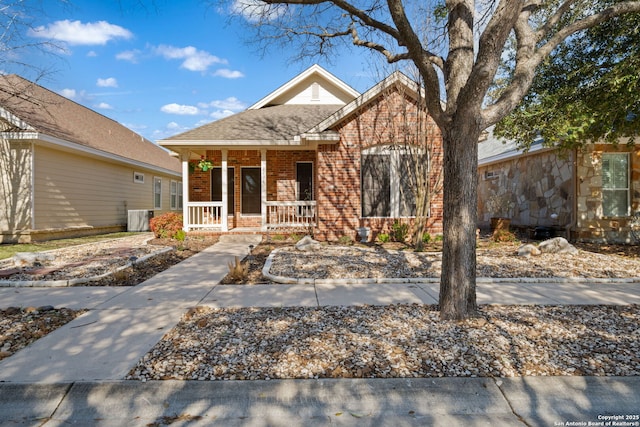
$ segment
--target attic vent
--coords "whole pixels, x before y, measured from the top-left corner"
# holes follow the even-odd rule
[[[318,83],[316,82],[312,84],[311,89],[311,100],[314,101],[319,101],[320,99],[320,87]]]

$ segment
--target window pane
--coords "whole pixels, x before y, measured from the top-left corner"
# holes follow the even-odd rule
[[[216,167],[211,170],[211,180],[212,184],[211,191],[211,201],[222,201],[222,168]],[[231,215],[234,211],[234,168],[227,168],[227,179],[228,213]]]
[[[261,172],[260,168],[242,168],[242,214],[261,214]]]
[[[390,155],[363,155],[362,166],[362,208],[364,217],[389,217],[391,213],[390,210]]]
[[[154,178],[154,208],[157,209],[161,209],[161,196],[162,192],[161,190],[162,182],[161,178]]]
[[[629,183],[629,169],[628,164],[629,158],[627,153],[604,153],[602,159],[603,204],[603,215],[607,217],[614,217],[627,216],[629,213],[629,191],[628,187]]]

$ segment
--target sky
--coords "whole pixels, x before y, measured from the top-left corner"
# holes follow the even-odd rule
[[[55,55],[26,58],[46,70],[55,70],[37,83],[49,89],[115,120],[154,142],[243,110],[279,87],[314,63],[314,61],[292,62],[294,52],[275,46],[264,54],[257,53],[258,45],[250,43],[249,26],[239,20],[229,23],[228,11],[211,7],[198,0],[72,0],[67,4],[46,0],[44,16],[38,16],[25,38],[37,41],[51,40],[65,49]],[[358,91],[364,92],[379,80],[370,73],[371,58],[364,50],[339,52],[331,63],[320,60],[316,62]]]

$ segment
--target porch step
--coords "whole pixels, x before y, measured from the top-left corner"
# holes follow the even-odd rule
[[[222,234],[219,238],[219,242],[230,243],[234,243],[251,244],[255,245],[259,244],[262,240],[263,236],[260,234]]]

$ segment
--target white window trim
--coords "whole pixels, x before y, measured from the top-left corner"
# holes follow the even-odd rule
[[[140,184],[144,184],[145,180],[145,176],[144,173],[136,172],[134,170],[133,175],[133,182],[136,183]]]
[[[170,209],[173,210],[177,210],[178,208],[178,182],[174,180],[170,180]]]
[[[604,214],[604,201],[603,199],[602,212],[602,218],[620,218],[627,217],[631,216],[631,177],[632,173],[631,168],[631,158],[630,153],[618,153],[606,152],[602,154],[603,156],[608,155],[623,155],[626,157],[627,173],[627,179],[626,188],[619,188],[617,187],[613,188],[605,189],[603,184],[601,189],[603,196],[605,191],[626,191],[627,195],[627,211],[623,215],[619,216],[612,216]],[[602,175],[604,178],[604,171],[602,171]]]
[[[388,155],[390,159],[390,217],[364,216],[361,208],[361,214],[363,218],[380,219],[386,219],[390,218],[401,219],[409,219],[416,218],[416,216],[401,216],[400,213],[400,175],[402,168],[400,156],[406,154],[412,154],[411,152],[401,147],[390,145],[377,146],[366,148],[361,151],[361,162],[364,155]],[[360,184],[362,186],[362,167],[361,169]]]
[[[153,182],[153,199],[154,209],[162,209],[162,178],[160,177],[154,177]],[[156,183],[159,182],[160,184],[160,190],[158,194],[156,191]],[[156,195],[158,195],[159,193],[159,204],[156,205]]]

